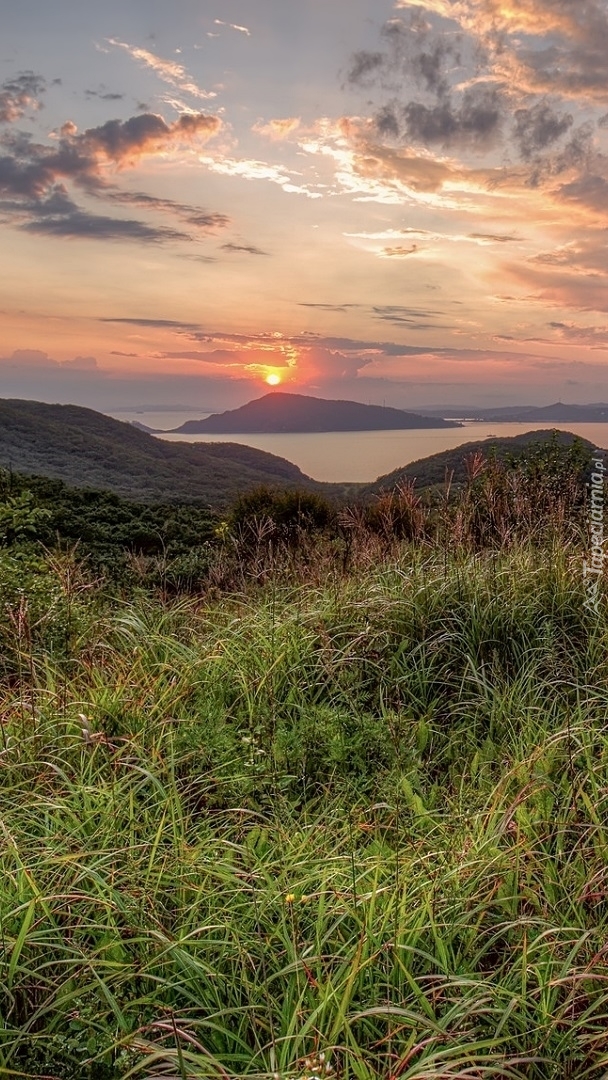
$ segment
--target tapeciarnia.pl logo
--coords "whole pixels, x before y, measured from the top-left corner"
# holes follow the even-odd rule
[[[583,560],[583,574],[586,596],[584,607],[598,614],[599,610],[600,590],[606,554],[604,550],[605,537],[604,530],[604,488],[606,467],[603,457],[597,456],[592,459],[593,469],[590,486],[589,520],[591,541],[590,560]]]

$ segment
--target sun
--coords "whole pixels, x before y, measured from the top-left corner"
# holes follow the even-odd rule
[[[275,373],[271,373],[267,375],[265,380],[268,385],[272,386],[276,386],[280,384],[281,380],[280,376]]]

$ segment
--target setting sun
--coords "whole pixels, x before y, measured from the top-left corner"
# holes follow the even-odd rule
[[[272,386],[276,386],[280,384],[281,380],[280,376],[276,373],[272,373],[267,376],[265,380],[268,385]]]

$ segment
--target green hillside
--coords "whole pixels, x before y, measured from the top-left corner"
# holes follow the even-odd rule
[[[467,476],[467,461],[476,454],[482,454],[484,458],[494,457],[500,460],[521,458],[534,446],[542,445],[565,449],[569,447],[578,446],[582,454],[589,456],[595,448],[592,443],[571,433],[556,429],[548,430],[542,429],[511,437],[494,438],[472,441],[406,465],[380,477],[372,483],[361,486],[361,495],[365,498],[396,488],[405,482],[414,481],[417,489],[425,488],[444,484],[447,477],[454,484],[463,484]]]
[[[216,506],[224,505],[241,492],[265,485],[316,490],[324,487],[303,474],[298,467],[275,455],[237,444],[190,444],[161,441],[132,426],[89,409],[70,405],[50,405],[32,401],[0,399],[0,466],[22,473],[40,475],[59,479],[73,486],[111,490],[125,497],[145,501],[201,501]]]
[[[450,474],[455,485],[465,480],[467,458],[476,453],[506,458],[521,455],[535,443],[553,442],[563,448],[576,444],[589,455],[594,446],[564,431],[540,430],[509,438],[477,440],[401,467],[369,484],[329,484],[309,478],[296,465],[276,455],[236,443],[174,443],[156,438],[138,428],[87,408],[69,405],[52,405],[29,401],[0,399],[0,467],[17,473],[61,480],[70,487],[112,492],[127,500],[159,504],[193,502],[219,509],[232,505],[238,496],[262,487],[314,492],[342,502],[369,501],[407,481],[415,480],[417,489],[441,485]]]

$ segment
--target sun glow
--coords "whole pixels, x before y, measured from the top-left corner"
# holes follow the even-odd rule
[[[271,373],[267,375],[265,380],[268,385],[272,386],[276,386],[280,384],[281,380],[280,376],[275,373]]]

